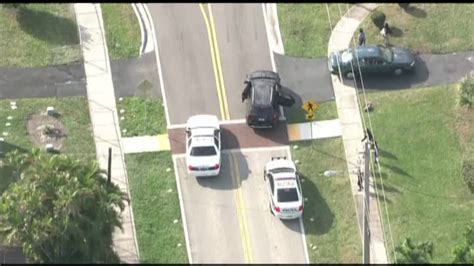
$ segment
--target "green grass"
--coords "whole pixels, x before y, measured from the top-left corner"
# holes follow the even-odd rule
[[[65,64],[81,60],[81,53],[77,25],[75,19],[74,9],[72,4],[53,4],[28,4],[23,8],[17,10],[6,8],[0,4],[0,66],[5,67],[39,67],[53,65]]]
[[[462,232],[470,220],[474,219],[474,195],[470,193],[461,176],[461,165],[463,149],[459,142],[458,114],[460,109],[457,105],[457,84],[454,85],[386,92],[368,93],[368,99],[375,104],[376,108],[371,117],[380,152],[380,159],[388,209],[395,245],[400,245],[406,235],[416,241],[432,240],[434,245],[433,263],[451,263],[453,247],[462,240]],[[465,145],[474,145],[472,136]],[[387,218],[383,212],[384,221],[387,222]],[[462,134],[473,134],[465,131]],[[380,186],[380,178],[377,179]],[[391,251],[391,245],[387,246]]]
[[[348,176],[343,145],[341,137],[330,139],[292,142],[291,145],[299,145],[298,149],[292,149],[293,160],[299,160],[298,170],[303,178],[302,186],[303,194],[308,200],[305,204],[304,221],[308,251],[311,263],[360,263],[362,260],[361,239],[358,227],[354,202],[350,186],[350,181]],[[339,171],[339,175],[332,177],[327,177],[322,174],[329,169]],[[311,249],[311,245],[317,245],[316,250]],[[309,219],[314,218],[314,223]]]
[[[132,97],[125,97],[122,102],[118,101],[117,106],[119,112],[119,116],[123,116],[125,118],[120,121],[120,129],[121,127],[123,137],[127,137],[149,135],[155,135],[167,133],[165,114],[164,108],[162,104],[162,100],[158,98]],[[124,114],[120,114],[121,109],[125,110]],[[126,129],[125,134],[122,130]]]
[[[102,11],[107,42],[108,52],[111,59],[117,59],[138,57],[141,44],[141,36],[139,22],[137,17],[134,12],[131,4],[101,4]]]
[[[336,119],[338,118],[337,107],[335,101],[328,101],[330,102],[319,103],[320,105],[316,112],[316,117],[314,121],[318,121]],[[295,123],[299,123],[310,122],[306,118],[306,111],[302,107],[295,104],[289,109],[285,111],[285,116],[289,124]]]
[[[314,3],[310,4],[278,4],[278,16],[282,39],[284,46],[285,54],[289,56],[311,58],[323,58],[327,57],[329,37],[331,32],[330,21],[333,28],[340,19],[342,13],[343,16],[351,5],[347,4],[328,4],[329,16],[325,4]]]
[[[474,27],[472,22],[472,18],[474,13],[474,5],[466,3],[464,4],[428,4],[410,4],[411,8],[407,12],[402,9],[396,4],[383,4],[376,9],[382,11],[386,14],[387,21],[391,27],[395,29],[394,34],[390,39],[391,44],[402,47],[406,47],[421,53],[430,53],[441,54],[453,52],[468,51],[474,50]],[[383,43],[383,39],[380,34],[380,30],[376,28],[368,15],[361,25],[366,30],[367,43]]]
[[[90,119],[87,99],[84,97],[66,97],[62,98],[42,98],[30,99],[8,100],[0,100],[0,132],[8,132],[8,136],[2,136],[5,140],[6,145],[10,146],[13,145],[23,149],[29,150],[34,147],[27,130],[27,123],[29,115],[37,113],[45,113],[48,106],[53,106],[60,114],[60,120],[68,130],[67,136],[63,143],[62,153],[75,155],[81,158],[95,158],[95,147]],[[10,101],[16,101],[18,109],[14,110],[10,109]],[[12,116],[13,120],[7,120],[7,116]],[[12,125],[6,126],[7,121]]]
[[[154,153],[130,154],[125,157],[127,166],[138,242],[140,253],[140,263],[188,263],[185,239],[182,224],[179,201],[173,167],[173,163],[170,152],[156,152]],[[174,220],[179,220],[175,224]],[[166,169],[170,169],[169,173]],[[180,242],[181,246],[177,246]]]

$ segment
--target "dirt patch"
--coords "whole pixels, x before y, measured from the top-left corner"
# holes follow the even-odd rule
[[[40,113],[42,114],[34,114],[30,115],[27,124],[27,128],[30,138],[32,139],[33,143],[41,148],[45,148],[46,144],[52,144],[55,150],[60,151],[63,146],[63,142],[67,136],[67,129],[59,119],[55,117],[50,116],[46,114]]]

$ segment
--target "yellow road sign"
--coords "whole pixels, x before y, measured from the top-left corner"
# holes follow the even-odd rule
[[[312,100],[308,100],[310,101],[305,102],[302,107],[307,113],[314,113],[319,108],[319,104]]]
[[[314,120],[315,118],[315,114],[313,113],[310,113],[306,114],[306,119],[309,120]]]

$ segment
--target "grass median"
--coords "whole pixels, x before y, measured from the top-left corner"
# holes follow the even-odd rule
[[[360,263],[362,259],[361,239],[358,226],[353,197],[351,191],[347,169],[343,144],[341,138],[332,138],[319,140],[291,142],[291,146],[298,145],[296,150],[292,148],[292,159],[301,161],[297,167],[303,180],[302,184],[303,196],[309,200],[305,203],[304,222],[310,263]],[[327,170],[334,170],[338,172],[338,176],[327,177],[322,174]]]
[[[375,106],[375,111],[370,115],[380,152],[381,175],[383,180],[386,199],[382,202],[381,210],[387,205],[395,246],[400,245],[405,237],[410,237],[415,241],[431,240],[434,245],[433,263],[451,263],[453,249],[456,244],[463,241],[462,233],[470,221],[474,219],[474,197],[463,180],[461,169],[464,146],[473,145],[474,139],[465,136],[472,136],[472,128],[459,126],[468,116],[460,116],[460,109],[457,105],[457,84],[452,85],[388,92],[368,93],[368,98]],[[379,193],[382,193],[380,177],[376,171]],[[388,221],[384,210],[383,215],[386,226]],[[387,248],[392,251],[391,240]],[[460,144],[460,139],[464,139],[467,143]],[[393,262],[393,252],[391,252],[391,261]]]
[[[155,135],[167,133],[166,125],[165,112],[161,98],[141,97],[125,97],[122,101],[118,101],[117,108],[119,112],[119,116],[124,118],[120,120],[120,127],[122,131],[122,137],[129,137],[149,135]],[[123,108],[124,112],[120,113]]]
[[[66,64],[81,60],[81,55],[80,44],[77,25],[75,19],[74,9],[72,4],[53,4],[24,4],[17,9],[9,8],[4,5],[0,5],[0,47],[0,66],[5,67],[40,67],[54,65]]]
[[[409,48],[420,53],[429,53],[440,54],[474,50],[474,27],[472,23],[472,19],[474,12],[474,5],[466,3],[464,4],[453,4],[443,3],[429,4],[425,3],[423,4],[410,4],[408,8],[404,10],[397,4],[382,4],[376,9],[386,14],[386,20],[392,29],[392,37],[390,37],[390,43],[396,46]],[[365,29],[367,41],[367,43],[374,43],[383,44],[383,39],[378,28],[372,23],[370,15],[362,22],[361,27]]]
[[[109,55],[111,59],[118,59],[138,57],[141,44],[141,35],[139,22],[137,16],[136,16],[131,4],[101,4],[106,38]]]
[[[188,263],[185,240],[175,177],[171,153],[163,151],[151,153],[133,154],[126,155],[126,161],[134,214],[137,237],[140,253],[140,263]]]
[[[297,4],[278,4],[278,19],[285,51],[286,55],[294,57],[317,58],[323,58],[327,57],[328,46],[331,30],[337,23],[340,19],[353,4],[322,4],[318,3],[308,4],[299,3]]]

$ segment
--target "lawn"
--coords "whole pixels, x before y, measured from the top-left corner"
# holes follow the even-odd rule
[[[81,55],[80,44],[74,10],[72,4],[27,4],[17,10],[8,8],[0,4],[0,67],[39,67],[53,65],[66,64],[81,60]]]
[[[34,147],[27,130],[27,122],[30,115],[37,113],[45,113],[48,106],[54,106],[55,110],[60,114],[59,120],[64,124],[68,131],[67,137],[65,138],[61,152],[64,153],[74,155],[80,158],[95,158],[95,147],[89,113],[88,103],[86,97],[66,97],[62,98],[45,98],[10,100],[0,100],[0,135],[4,132],[8,132],[8,136],[1,136],[6,140],[3,144],[3,148],[9,150],[15,146],[21,149],[29,150]],[[10,107],[10,101],[15,101],[19,109],[13,110]],[[12,120],[7,120],[10,115]],[[10,122],[10,126],[5,125]],[[38,147],[43,149],[45,147]]]
[[[285,54],[289,56],[311,58],[323,58],[327,57],[328,48],[328,44],[331,32],[330,21],[333,29],[342,16],[353,4],[328,4],[329,12],[329,18],[325,4],[316,3],[308,4],[298,3],[300,4],[278,4],[278,16],[282,39],[284,46]]]
[[[125,58],[138,57],[141,44],[141,36],[139,22],[137,17],[134,12],[131,4],[101,4],[108,50],[109,55],[111,59],[120,59]]]
[[[358,227],[353,197],[351,191],[344,151],[343,143],[341,138],[331,138],[331,139],[291,142],[293,160],[299,160],[298,170],[303,178],[302,184],[303,196],[309,200],[305,203],[304,222],[310,263],[362,263],[362,255],[361,239]],[[339,174],[333,177],[327,177],[323,175],[325,170],[336,170]],[[298,145],[298,149],[293,149],[293,145]],[[315,250],[310,245],[316,245]]]
[[[395,246],[400,245],[405,236],[417,241],[432,240],[434,245],[433,263],[451,263],[453,246],[462,241],[462,234],[468,222],[474,219],[474,196],[465,184],[461,174],[461,164],[464,150],[462,146],[473,146],[474,138],[465,136],[472,135],[472,124],[468,132],[459,129],[460,121],[468,118],[460,119],[460,110],[457,106],[457,84],[451,85],[398,91],[370,93],[367,98],[375,104],[375,110],[371,117],[380,152],[381,169],[386,195],[386,200]],[[460,145],[460,133],[465,143]],[[383,210],[385,225],[388,219]],[[390,241],[387,249],[392,250]],[[377,173],[379,188],[381,182]],[[393,253],[390,258],[393,263]],[[380,207],[384,210],[384,204]]]
[[[164,107],[163,107],[161,98],[130,97],[126,97],[121,101],[117,101],[117,108],[120,116],[124,116],[124,120],[120,120],[120,127],[122,131],[122,137],[127,137],[162,134],[167,133]],[[120,113],[123,108],[124,112]]]
[[[389,39],[394,46],[406,47],[421,53],[431,53],[440,54],[464,51],[470,51],[474,50],[474,26],[472,17],[474,13],[474,5],[469,3],[461,4],[453,4],[443,3],[429,4],[426,3],[422,4],[410,4],[410,7],[405,11],[396,4],[383,4],[376,9],[385,12],[387,22],[392,28],[393,36]],[[380,34],[380,30],[373,24],[369,15],[361,25],[366,30],[367,43],[383,43],[383,39]]]
[[[337,107],[335,101],[328,101],[330,102],[319,103],[320,105],[315,114],[316,114],[314,121],[330,120],[338,118]],[[306,118],[306,111],[302,107],[295,104],[290,108],[285,110],[285,116],[287,119],[288,124],[310,122]]]
[[[188,263],[185,240],[180,213],[180,208],[175,176],[174,177],[173,162],[170,152],[155,152],[153,153],[131,154],[125,156],[126,161],[134,214],[138,243],[140,251],[140,263]]]

